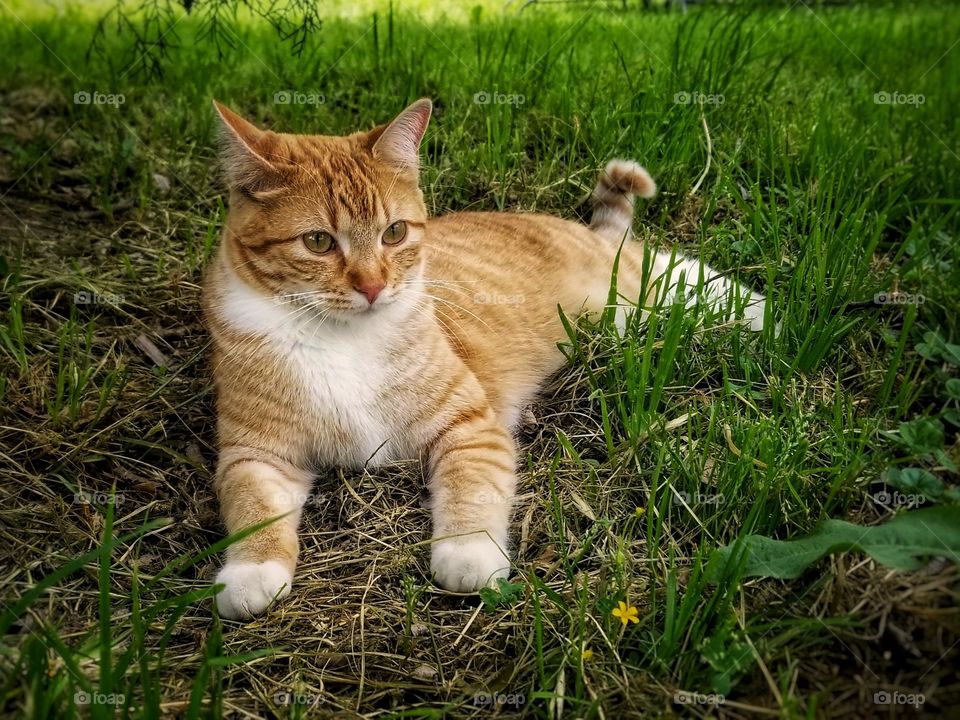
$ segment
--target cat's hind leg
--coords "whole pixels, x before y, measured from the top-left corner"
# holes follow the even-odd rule
[[[759,331],[763,330],[766,311],[766,301],[765,297],[716,270],[702,261],[668,253],[657,253],[653,263],[653,284],[647,298],[648,303],[653,304],[659,301],[667,305],[679,301],[691,308],[697,305],[706,305],[713,312],[718,314],[725,320],[742,320],[750,330]]]
[[[727,318],[744,319],[750,329],[758,331],[763,328],[766,301],[763,296],[750,290],[698,260],[658,252],[652,259],[652,266],[645,271],[641,269],[647,260],[640,246],[630,244],[635,196],[650,198],[656,193],[656,185],[646,169],[631,160],[612,160],[605,167],[592,194],[594,208],[590,229],[602,237],[622,245],[621,270],[618,280],[618,293],[634,302],[641,293],[641,285],[645,280],[649,290],[644,293],[644,305],[653,305],[659,298],[668,303],[679,297],[689,307],[703,302]],[[618,314],[618,326],[626,323],[624,314]]]

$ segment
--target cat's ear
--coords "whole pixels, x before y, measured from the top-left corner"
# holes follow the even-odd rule
[[[220,119],[221,162],[229,186],[255,196],[271,194],[281,183],[281,174],[278,168],[267,159],[276,136],[268,131],[261,130],[222,104],[214,100],[213,105]]]
[[[410,105],[382,130],[373,147],[374,156],[400,169],[417,171],[419,167],[419,147],[428,125],[432,110],[432,102],[427,98],[421,98]]]

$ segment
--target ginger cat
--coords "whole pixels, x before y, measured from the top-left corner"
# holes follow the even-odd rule
[[[431,568],[436,582],[452,591],[474,591],[508,574],[510,565],[508,534],[516,476],[516,447],[512,432],[522,408],[533,399],[541,383],[564,364],[556,343],[566,338],[557,310],[558,303],[569,316],[600,311],[606,306],[613,262],[622,242],[617,291],[627,301],[647,300],[659,287],[697,287],[699,300],[741,311],[752,330],[763,328],[764,299],[695,261],[657,255],[642,286],[642,245],[630,241],[634,196],[652,197],[656,186],[644,169],[632,162],[614,161],[607,166],[593,194],[595,213],[590,227],[547,215],[475,212],[428,218],[419,184],[419,147],[432,111],[429,99],[415,101],[388,125],[342,137],[288,135],[260,130],[219,103],[230,210],[219,250],[206,275],[203,308],[212,339],[220,450],[215,486],[227,530],[231,533],[278,516],[283,518],[230,546],[216,582],[226,586],[215,598],[221,616],[251,618],[290,591],[298,555],[297,525],[316,470],[328,465],[363,468],[401,459],[422,458],[432,498],[433,534]]]

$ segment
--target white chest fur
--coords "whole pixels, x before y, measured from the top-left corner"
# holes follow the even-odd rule
[[[298,384],[304,415],[298,422],[303,432],[313,438],[317,459],[321,464],[352,467],[380,464],[413,456],[415,451],[404,435],[404,414],[384,403],[385,392],[396,384],[390,368],[397,362],[390,348],[398,340],[404,314],[410,305],[399,301],[353,323],[319,320],[315,313],[265,297],[234,277],[229,280],[223,300],[222,317],[236,330],[253,333],[266,339],[275,353],[285,364],[284,372]]]

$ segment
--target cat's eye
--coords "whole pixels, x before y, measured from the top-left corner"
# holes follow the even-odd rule
[[[403,221],[397,221],[388,227],[386,231],[384,232],[382,240],[385,245],[396,245],[403,241],[406,235],[407,229],[406,223]]]
[[[323,254],[332,250],[336,245],[336,241],[330,233],[323,231],[313,231],[302,235],[303,242],[307,249],[316,254]]]

